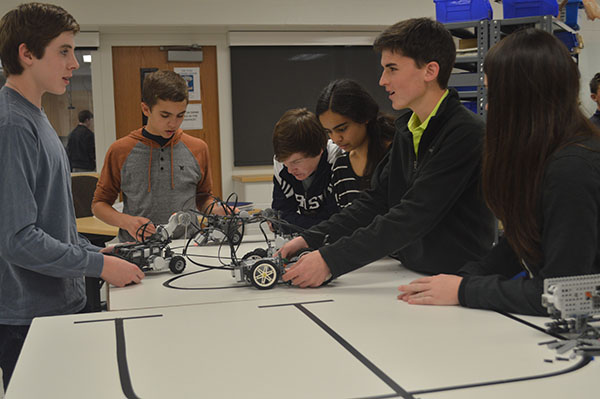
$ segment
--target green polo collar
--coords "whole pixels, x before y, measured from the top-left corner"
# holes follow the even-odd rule
[[[444,99],[448,96],[449,91],[447,88],[444,93],[439,100],[437,104],[429,115],[424,122],[420,122],[419,118],[415,112],[413,112],[408,122],[407,126],[409,130],[413,136],[413,142],[414,146],[415,154],[418,154],[418,147],[423,134],[426,129],[431,118],[436,115],[439,108]]]

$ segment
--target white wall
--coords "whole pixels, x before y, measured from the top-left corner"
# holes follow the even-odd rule
[[[582,10],[579,13],[579,23],[581,30],[580,32],[583,37],[584,47],[580,55],[579,62],[579,67],[581,74],[581,94],[582,106],[586,113],[591,116],[596,111],[596,104],[590,98],[589,82],[596,73],[600,71],[600,20],[591,21],[587,20]]]
[[[76,18],[84,30],[95,30],[100,32],[100,49],[93,54],[92,77],[97,153],[100,168],[106,151],[115,136],[114,96],[112,76],[112,46],[131,45],[188,45],[193,43],[216,46],[219,99],[222,174],[224,195],[233,189],[232,174],[269,173],[270,167],[233,168],[233,146],[230,65],[227,33],[231,31],[352,31],[375,35],[381,29],[402,19],[424,16],[435,17],[435,7],[432,0],[182,0],[55,0],[54,3],[63,6]],[[586,47],[580,56],[580,67],[582,74],[582,104],[590,115],[593,109],[586,84],[600,68],[600,21],[588,22],[580,10],[581,33]],[[3,0],[0,4],[0,15],[26,0]],[[502,18],[502,5],[492,2],[495,18]],[[311,33],[306,33],[307,40],[313,40]]]
[[[341,26],[372,26],[389,25],[400,19],[425,15],[434,15],[434,3],[430,0],[242,0],[94,0],[56,0],[52,2],[60,5],[69,11],[84,27],[131,26],[210,26],[231,27],[299,26],[320,26],[326,28]],[[25,1],[19,0],[2,0],[1,13]]]

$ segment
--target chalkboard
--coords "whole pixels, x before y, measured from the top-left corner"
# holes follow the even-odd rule
[[[380,65],[380,55],[374,52],[371,46],[240,46],[231,48],[232,101],[234,150],[234,166],[268,165],[272,164],[273,152],[271,139],[274,126],[284,112],[293,108],[305,107],[313,112],[320,92],[330,81],[341,78],[350,78],[356,80],[375,98],[383,112],[394,114],[386,92],[378,83],[382,69]]]

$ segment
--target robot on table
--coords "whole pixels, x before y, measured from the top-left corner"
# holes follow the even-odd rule
[[[115,246],[112,255],[119,257],[137,265],[144,272],[161,272],[169,270],[175,274],[179,274],[183,272],[186,266],[186,262],[183,256],[175,255],[169,246],[173,233],[178,226],[182,225],[187,227],[191,222],[191,215],[187,212],[181,211],[172,215],[166,225],[158,225],[156,228],[156,233],[146,240],[141,242],[120,244]]]

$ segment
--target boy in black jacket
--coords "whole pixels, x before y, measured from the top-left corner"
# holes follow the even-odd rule
[[[455,91],[446,89],[455,59],[455,46],[451,35],[442,24],[426,18],[401,21],[385,30],[375,41],[374,48],[381,53],[382,76],[379,83],[386,88],[394,109],[409,108],[413,111],[395,121],[397,131],[390,151],[373,175],[371,189],[366,191],[351,205],[284,246],[280,254],[285,257],[304,247],[322,248],[303,256],[282,278],[300,287],[316,287],[329,279],[349,272],[398,250],[397,255],[405,267],[427,274],[455,272],[468,261],[478,260],[490,250],[494,239],[494,218],[484,203],[480,190],[481,159],[484,124],[478,117],[462,106]],[[323,246],[326,241],[332,245]]]

